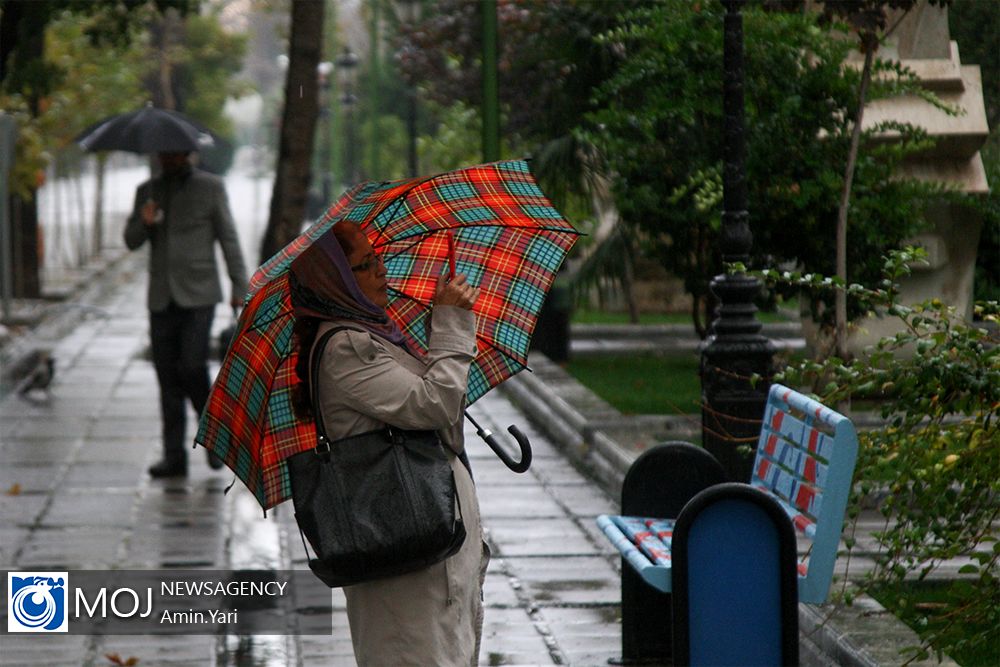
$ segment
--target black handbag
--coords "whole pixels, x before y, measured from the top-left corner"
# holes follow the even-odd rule
[[[340,328],[329,331],[316,343],[311,366],[312,403],[317,433],[317,447],[287,458],[296,523],[316,555],[308,561],[312,572],[331,588],[414,572],[451,556],[461,548],[466,535],[457,496],[454,475],[444,445],[435,431],[410,431],[387,427],[331,442],[327,439],[317,396],[319,363],[325,343]]]

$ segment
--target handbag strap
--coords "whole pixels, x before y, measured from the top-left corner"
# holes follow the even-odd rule
[[[310,396],[312,411],[316,427],[317,439],[316,453],[327,458],[330,454],[330,442],[327,436],[322,412],[320,408],[318,396],[319,368],[324,348],[331,337],[338,332],[345,330],[357,330],[350,327],[341,326],[332,328],[323,334],[316,342],[311,352],[310,375]]]

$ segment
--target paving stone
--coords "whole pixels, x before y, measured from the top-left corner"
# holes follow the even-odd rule
[[[539,466],[532,465],[533,472],[543,484],[558,485],[574,484],[583,485],[591,484],[590,482],[568,462],[564,460],[560,463],[549,463],[541,462]]]
[[[61,395],[59,386],[53,386],[47,399],[40,403],[45,408],[43,413],[34,416],[35,419],[46,420],[57,418],[76,418],[91,421],[96,417],[103,404],[104,399],[100,397],[81,396],[77,397]]]
[[[51,386],[52,394],[61,400],[72,401],[88,400],[97,403],[102,402],[110,395],[115,385],[113,375],[106,378],[92,378],[90,373],[74,373],[73,378],[59,378]]]
[[[102,414],[102,418],[96,421],[87,436],[92,439],[101,439],[106,438],[139,440],[153,436],[158,436],[161,431],[159,421],[152,423],[150,419],[143,416],[122,416],[111,419],[106,414]]]
[[[523,486],[512,487],[508,486],[491,486],[480,488],[479,493],[480,506],[482,514],[495,518],[515,518],[530,517],[534,518],[551,517],[563,517],[564,511],[543,488],[536,486],[527,487]]]
[[[136,498],[134,490],[115,494],[106,489],[99,492],[88,492],[84,490],[76,490],[72,492],[60,492],[53,498],[51,506],[43,517],[41,524],[47,527],[100,526],[126,526],[131,524]]]
[[[0,515],[3,519],[3,525],[13,527],[17,526],[28,527],[34,525],[49,502],[49,496],[42,494],[33,494],[23,493],[18,495],[0,495]]]
[[[11,394],[4,400],[0,401],[0,437],[13,435],[10,429],[21,420],[36,418],[48,414],[49,410],[47,404],[31,402],[22,398],[16,394]]]
[[[116,653],[126,660],[131,657],[136,657],[139,665],[190,666],[215,664],[215,659],[218,649],[218,639],[211,635],[188,635],[180,636],[158,635],[117,635],[99,638],[98,654],[102,656],[108,653]]]
[[[77,463],[110,463],[117,462],[123,464],[144,464],[150,460],[153,452],[158,452],[159,444],[159,435],[143,438],[128,438],[120,439],[98,438],[92,435],[86,438],[76,453],[75,459]],[[141,466],[144,475],[146,466]]]
[[[38,667],[42,665],[49,667],[78,666],[85,663],[85,657],[88,653],[88,647],[91,642],[90,637],[71,635],[47,634],[4,635],[0,655],[0,667]]]
[[[572,555],[589,555],[598,553],[596,548],[577,525],[567,518],[547,519],[526,519],[522,520],[499,518],[489,522],[491,538],[499,548],[499,555],[507,557],[524,556],[557,557]]]
[[[487,487],[496,486],[533,486],[538,484],[538,480],[530,473],[518,474],[511,471],[494,456],[494,461],[483,459],[472,461],[472,468],[477,488],[481,490]]]
[[[529,558],[507,557],[506,561],[509,572],[519,580],[532,600],[540,605],[557,604],[617,604],[620,599],[620,583],[618,575],[605,559],[598,557]]]
[[[93,420],[87,416],[50,415],[47,417],[33,422],[30,429],[22,431],[20,438],[32,441],[46,441],[50,440],[56,443],[62,440],[76,441],[82,438],[93,424]]]
[[[7,465],[60,465],[72,459],[76,449],[82,440],[79,436],[63,438],[47,436],[32,439],[32,434],[26,432],[15,439],[8,439],[0,450],[0,464]]]
[[[592,519],[600,514],[617,514],[617,504],[602,491],[591,485],[567,485],[553,484],[548,489],[549,493],[575,516]]]
[[[146,474],[144,467],[134,462],[119,463],[113,462],[75,462],[68,470],[65,476],[60,482],[60,486],[67,489],[101,489],[110,490],[115,489],[134,490],[140,477]]]
[[[88,527],[67,529],[44,529],[34,530],[22,549],[18,562],[19,567],[59,567],[67,569],[103,569],[118,562],[127,530],[116,527],[100,528]]]
[[[487,574],[483,590],[484,604],[488,607],[498,607],[515,608],[519,606],[520,602],[507,575],[502,572],[496,571],[496,561],[492,561]]]
[[[15,561],[15,555],[20,551],[30,534],[29,528],[21,528],[6,526],[0,526],[0,565],[12,565]]]
[[[11,463],[0,466],[0,494],[9,495],[16,495],[16,493],[36,493],[50,491],[62,477],[68,464],[56,464],[41,462],[31,463]]]

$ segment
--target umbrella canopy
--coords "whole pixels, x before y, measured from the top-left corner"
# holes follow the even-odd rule
[[[349,191],[310,228],[258,269],[253,278],[237,331],[213,388],[196,439],[231,466],[266,510],[290,497],[286,458],[315,446],[314,423],[300,420],[290,408],[297,356],[292,344],[293,315],[288,280],[290,263],[310,244],[340,222],[359,224],[386,265],[389,297],[388,312],[415,349],[427,350],[427,325],[436,281],[448,263],[450,234],[455,238],[456,271],[467,275],[470,283],[481,290],[474,310],[478,351],[469,373],[468,402],[472,403],[498,384],[526,367],[530,337],[549,286],[579,234],[555,209],[535,183],[525,161],[515,160],[467,168],[424,179],[362,184]]]
[[[148,104],[140,110],[111,116],[92,125],[79,134],[75,140],[86,151],[119,150],[137,153],[181,152],[197,151],[212,147],[216,141],[212,132],[196,121],[179,112],[157,108]]]

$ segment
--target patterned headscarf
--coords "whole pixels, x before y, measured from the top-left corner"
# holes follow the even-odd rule
[[[339,241],[331,228],[313,243],[292,262],[290,269],[291,299],[296,317],[312,317],[328,321],[349,321],[390,342],[405,348],[405,340],[401,331],[394,321],[389,318],[385,310],[370,300],[361,290]],[[355,226],[349,233],[356,233],[361,237],[360,229]],[[337,225],[354,225],[348,221],[340,221]]]

